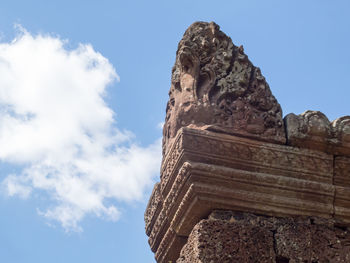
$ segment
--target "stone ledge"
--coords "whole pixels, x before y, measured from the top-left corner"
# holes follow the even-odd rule
[[[350,223],[350,188],[348,184],[350,175],[348,170],[341,168],[349,166],[349,157],[338,157],[317,151],[267,143],[229,135],[188,128],[183,128],[179,132],[172,147],[163,161],[162,169],[161,182],[156,185],[145,214],[146,228],[151,248],[156,254],[157,262],[165,262],[176,260],[183,244],[195,225],[202,219],[207,217],[213,209],[220,209],[242,211],[273,216],[315,216],[328,219],[333,218],[344,224]]]

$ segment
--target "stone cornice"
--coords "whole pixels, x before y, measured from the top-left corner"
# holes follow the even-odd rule
[[[196,223],[207,216],[214,209],[223,209],[275,216],[293,216],[297,215],[333,218],[343,224],[350,224],[350,157],[337,156],[319,151],[263,142],[245,138],[203,130],[190,128],[181,128],[178,133],[171,148],[163,161],[161,179],[160,183],[156,185],[145,214],[146,220],[146,230],[149,237],[149,242],[158,262],[165,262],[176,259],[184,242]]]

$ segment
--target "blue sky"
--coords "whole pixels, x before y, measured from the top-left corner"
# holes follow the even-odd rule
[[[0,165],[0,262],[8,263],[113,262],[154,262],[144,231],[143,215],[153,183],[158,179],[161,131],[158,126],[164,119],[170,81],[171,68],[174,62],[177,45],[187,27],[195,21],[215,21],[237,46],[242,44],[251,61],[262,70],[285,115],[291,112],[299,114],[306,110],[321,110],[331,120],[350,113],[349,101],[350,45],[350,5],[348,1],[216,1],[141,1],[34,1],[12,1],[2,1],[0,8],[0,122]]]

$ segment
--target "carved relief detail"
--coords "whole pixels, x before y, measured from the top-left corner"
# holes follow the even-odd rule
[[[191,166],[188,162],[184,163],[176,177],[171,189],[165,199],[161,210],[157,218],[155,223],[149,236],[149,241],[152,247],[154,243],[156,235],[158,235],[166,223],[166,218],[173,218],[170,216],[170,212],[179,200],[177,198],[180,191],[179,191],[183,185],[187,178],[187,175],[190,170]]]
[[[169,180],[170,175],[172,174],[176,164],[183,150],[183,137],[181,133],[176,139],[175,143],[172,148],[168,155],[167,155],[163,161],[162,165],[161,174],[161,185],[160,187],[162,194]]]
[[[191,168],[191,164],[187,162],[185,162],[181,168],[177,176],[176,177],[171,189],[168,194],[164,202],[165,213],[169,216],[169,212],[172,208],[172,205],[177,202],[176,201],[181,188],[188,177],[188,173],[189,173]]]
[[[319,156],[315,156],[315,154],[307,154],[307,152],[300,153],[297,151],[293,151],[289,149],[285,151],[276,148],[265,146],[260,146],[250,145],[236,141],[232,142],[226,141],[221,141],[216,139],[203,136],[193,135],[186,135],[186,148],[191,149],[193,151],[199,152],[203,154],[206,153],[212,155],[219,155],[225,157],[235,158],[243,160],[257,162],[263,166],[272,166],[282,168],[290,167],[305,170],[319,174],[325,173],[328,174],[332,171],[333,162],[331,158],[327,158]]]
[[[195,193],[195,187],[192,183],[188,188],[187,191],[179,204],[175,214],[172,219],[171,224],[171,226],[176,227],[183,216],[183,215],[188,207],[190,202],[193,201]]]
[[[176,235],[172,228],[168,228],[155,254],[155,258],[157,259],[157,262],[164,262],[164,258],[166,255],[166,250],[167,250],[171,247],[169,246],[171,242],[171,241],[174,237]]]
[[[157,189],[164,198],[160,212],[155,221],[150,234],[150,244],[153,244],[161,230],[167,223],[167,218],[176,218],[179,216],[169,215],[175,205],[179,205],[176,213],[180,213],[181,204],[179,204],[178,196],[183,185],[187,178],[192,166],[187,162],[184,163],[176,174],[174,174],[175,165],[178,163],[181,153],[189,151],[193,154],[196,153],[205,156],[211,156],[215,158],[224,158],[235,159],[239,162],[254,164],[258,167],[273,167],[284,170],[290,169],[299,170],[304,173],[308,173],[326,177],[324,181],[331,180],[330,174],[333,172],[333,159],[327,155],[318,155],[313,152],[295,150],[288,148],[288,149],[270,144],[260,144],[249,143],[246,141],[238,140],[236,136],[231,138],[236,140],[222,140],[220,137],[208,136],[208,132],[203,132],[193,129],[187,129],[181,131],[178,135],[176,142],[171,151],[165,159],[161,181]],[[146,225],[151,219],[154,214],[155,208],[151,208],[147,213]],[[165,187],[168,183],[171,176],[174,180],[168,191],[164,192]],[[181,203],[188,199],[189,193],[182,199]]]
[[[162,232],[161,230],[165,227],[167,219],[166,213],[162,210],[164,210],[164,205],[156,220],[149,236],[149,243],[151,248],[154,253],[157,249],[156,242],[160,242],[159,236],[158,238],[157,236]]]
[[[145,212],[144,219],[146,227],[146,234],[149,234],[151,230],[150,231],[151,226],[151,222],[153,219],[155,215],[157,209],[161,209],[162,205],[162,196],[160,192],[160,185],[161,184],[157,183],[155,185],[150,199]]]
[[[260,70],[251,63],[244,51],[242,46],[238,47],[233,44],[231,38],[225,35],[215,23],[196,22],[188,28],[179,44],[175,64],[172,71],[171,87],[169,93],[169,99],[166,110],[166,117],[163,132],[163,153],[167,152],[178,130],[182,127],[193,125],[197,127],[204,127],[230,134],[239,134],[265,140],[281,143],[285,143],[285,136],[282,118],[282,109],[272,94],[268,85]]]

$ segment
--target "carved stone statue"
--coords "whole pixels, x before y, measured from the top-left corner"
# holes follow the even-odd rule
[[[238,47],[233,44],[231,38],[224,34],[216,23],[196,22],[188,28],[178,46],[175,64],[172,71],[171,87],[169,93],[169,99],[166,110],[166,118],[163,133],[163,155],[167,152],[168,147],[180,128],[187,126],[260,139],[276,143],[285,143],[285,136],[282,118],[282,111],[280,106],[270,90],[269,86],[262,75],[259,68],[254,66],[249,60],[242,47]]]

